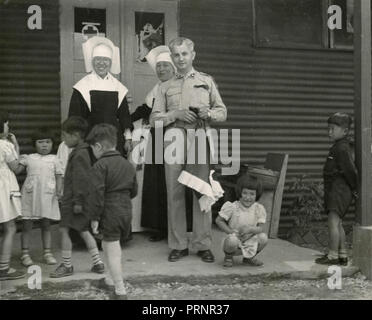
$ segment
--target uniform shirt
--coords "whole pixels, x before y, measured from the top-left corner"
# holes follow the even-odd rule
[[[227,116],[227,111],[214,81],[212,77],[207,74],[192,69],[188,74],[184,75],[177,74],[171,79],[161,84],[155,98],[153,109],[150,119],[151,126],[154,126],[155,121],[162,121],[164,127],[176,122],[175,111],[180,110],[188,110],[190,106],[198,108],[208,107],[211,115],[211,121],[225,121]],[[186,127],[188,124],[177,121],[180,127]],[[207,126],[209,122],[208,119],[206,124]]]
[[[350,144],[346,137],[336,141],[330,149],[323,171],[324,181],[326,185],[332,182],[336,177],[342,177],[347,183],[352,190],[356,190],[357,186],[357,170],[356,170],[351,151]]]

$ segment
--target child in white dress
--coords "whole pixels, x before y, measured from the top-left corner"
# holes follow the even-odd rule
[[[261,266],[264,264],[254,257],[266,246],[268,239],[262,228],[266,221],[266,211],[264,207],[257,202],[262,194],[262,186],[260,182],[257,178],[248,175],[244,175],[237,180],[236,193],[240,199],[234,202],[226,202],[222,207],[216,220],[216,223],[222,231],[228,234],[223,244],[223,249],[225,253],[224,267],[233,267],[233,255],[243,255],[243,264],[253,266]]]
[[[31,233],[34,221],[40,221],[42,233],[42,240],[44,252],[43,256],[46,264],[52,265],[57,263],[51,251],[51,233],[50,229],[51,221],[60,221],[60,213],[58,199],[60,197],[62,186],[62,175],[63,173],[62,166],[56,155],[51,154],[54,141],[54,136],[52,132],[46,128],[42,128],[34,132],[32,139],[36,152],[29,155],[22,155],[20,162],[23,166],[27,168],[27,176],[22,188],[22,211],[23,227],[21,241],[22,239],[22,252],[21,261],[23,265],[27,267],[33,264],[29,251],[29,246]]]
[[[0,230],[2,229],[0,245],[0,280],[11,280],[21,278],[25,276],[25,272],[17,271],[10,267],[10,262],[12,250],[13,239],[16,232],[15,219],[21,215],[21,206],[19,186],[14,173],[18,173],[22,169],[19,165],[18,161],[19,147],[15,136],[9,132],[8,119],[8,115],[4,112],[0,112],[0,191]]]

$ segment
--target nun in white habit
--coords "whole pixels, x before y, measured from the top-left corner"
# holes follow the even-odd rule
[[[155,164],[155,129],[152,127],[150,131],[152,139],[147,142],[152,143],[151,154],[152,159],[151,164],[145,164],[144,168],[144,172],[142,196],[142,204],[141,227],[153,229],[154,233],[150,237],[149,241],[158,241],[167,237],[167,203],[166,188],[164,166],[161,164]],[[133,122],[143,118],[143,122],[148,123],[155,97],[160,84],[170,79],[174,76],[176,69],[171,58],[168,46],[158,46],[150,51],[146,57],[148,63],[158,77],[159,81],[147,95],[145,100],[145,104],[139,106],[131,116]]]
[[[101,123],[108,123],[115,126],[118,130],[118,139],[117,150],[124,156],[131,148],[131,134],[132,124],[127,99],[126,97],[128,89],[111,74],[120,74],[120,56],[119,49],[107,38],[95,36],[87,40],[83,45],[83,51],[86,71],[88,74],[74,85],[69,110],[69,116],[79,116],[87,120],[89,125],[89,130],[95,125]]]

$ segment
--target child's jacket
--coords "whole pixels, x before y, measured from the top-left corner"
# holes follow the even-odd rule
[[[346,137],[335,142],[333,146],[330,149],[323,171],[324,185],[325,207],[326,211],[334,210],[340,214],[341,216],[345,214],[352,200],[352,194],[357,188],[357,171],[353,159],[350,143]]]
[[[100,220],[103,215],[114,215],[131,214],[132,205],[130,200],[137,195],[137,188],[138,190],[135,168],[117,151],[109,151],[104,154],[94,165],[91,171],[89,186],[89,193],[87,199],[87,204],[92,220]]]
[[[92,166],[94,159],[92,156],[91,149],[87,143],[81,143],[73,149],[69,156],[64,179],[64,188],[61,206],[61,213],[71,213],[74,205],[80,205],[84,206],[85,199],[87,192],[87,187],[89,184],[89,172]],[[86,211],[84,207],[83,210]]]

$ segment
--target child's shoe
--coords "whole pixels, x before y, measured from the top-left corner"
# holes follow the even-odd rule
[[[325,265],[338,265],[339,263],[339,258],[333,259],[329,259],[327,254],[321,257],[316,259],[315,262],[315,263]]]
[[[62,263],[62,264],[59,265],[55,271],[50,274],[50,277],[53,278],[59,278],[69,276],[73,274],[73,266],[68,267]]]
[[[263,262],[255,258],[243,258],[243,261],[242,261],[244,265],[254,266],[258,267],[259,266],[263,266],[264,264]]]
[[[95,273],[102,274],[106,271],[105,270],[104,263],[100,262],[102,263],[98,263],[92,266],[91,271]]]
[[[346,257],[339,257],[339,265],[343,266],[347,266],[348,264],[348,258]]]
[[[9,269],[1,270],[0,271],[0,281],[7,280],[14,280],[24,278],[26,275],[26,273],[22,271],[16,270],[12,268],[7,268]]]
[[[233,258],[232,256],[228,256],[226,255],[224,259],[224,261],[223,266],[227,268],[229,268],[233,266]]]
[[[57,261],[51,253],[46,253],[48,254],[44,254],[44,262],[48,265],[53,265],[57,264]]]
[[[24,267],[29,267],[34,264],[34,263],[29,254],[26,254],[21,256],[21,262]]]

